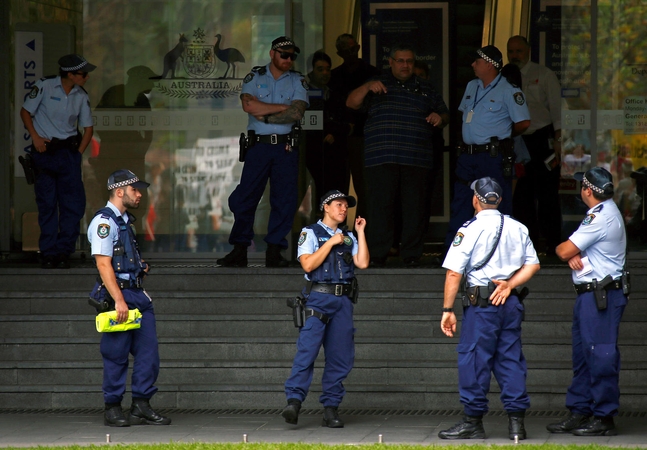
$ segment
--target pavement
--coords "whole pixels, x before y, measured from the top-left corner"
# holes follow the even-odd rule
[[[378,413],[360,410],[350,411],[346,415],[341,408],[339,412],[346,425],[341,429],[330,429],[321,426],[321,411],[307,410],[300,415],[298,425],[287,425],[278,411],[249,413],[232,411],[190,412],[161,411],[173,419],[170,426],[136,426],[125,428],[104,427],[101,411],[68,413],[55,411],[10,413],[0,411],[0,447],[26,447],[80,445],[124,444],[143,443],[238,443],[246,441],[250,443],[267,443],[292,442],[334,444],[371,444],[381,442],[388,444],[451,445],[470,443],[498,445],[514,445],[507,434],[507,416],[501,413],[490,413],[484,417],[486,439],[449,441],[439,439],[436,433],[455,424],[461,417],[459,412],[439,413],[397,411],[390,413]],[[647,413],[627,413],[616,418],[618,436],[606,437],[578,437],[568,434],[549,434],[545,428],[548,423],[561,420],[563,413],[529,413],[525,420],[528,438],[520,443],[537,445],[547,443],[565,445],[573,444],[582,445],[596,444],[613,447],[647,448]]]

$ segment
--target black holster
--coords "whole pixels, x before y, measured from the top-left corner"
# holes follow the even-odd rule
[[[245,133],[241,133],[239,141],[239,162],[244,162],[246,158],[247,151],[252,147],[253,147],[256,142],[255,137],[255,130],[248,130],[248,134],[246,137]]]
[[[593,290],[596,301],[597,309],[601,311],[607,309],[607,290],[604,288],[608,285],[613,282],[613,278],[609,275],[608,275],[600,281],[594,278],[592,281]]]
[[[629,295],[631,290],[630,279],[630,275],[629,271],[623,269],[621,278],[622,290],[624,295],[627,296]]]
[[[358,300],[359,291],[357,278],[355,277],[354,277],[351,282],[352,293],[350,297],[350,299],[353,304],[357,304]]]
[[[97,282],[88,299],[88,304],[96,309],[97,314],[113,310],[115,310],[115,303],[113,298],[112,298],[102,282],[98,278]]]
[[[465,291],[465,295],[472,306],[478,306],[484,308],[492,304],[489,299],[490,294],[494,291],[494,283],[490,282],[487,287],[483,286],[473,286],[467,287]]]
[[[512,292],[512,294],[517,296],[520,303],[523,305],[523,302],[529,293],[529,289],[528,288],[524,286],[521,290],[522,291],[517,291],[515,288]],[[524,309],[522,313],[522,321],[526,320],[525,319],[525,306],[524,304]]]
[[[293,147],[299,147],[299,145],[301,137],[301,132],[302,128],[301,127],[300,122],[295,122],[295,123],[292,127],[291,131],[289,135],[290,141],[290,146]]]
[[[27,184],[32,186],[35,182],[36,176],[36,170],[34,166],[32,156],[27,152],[24,157],[19,155],[19,161],[23,168]]]
[[[305,315],[305,305],[306,301],[304,297],[300,294],[295,297],[287,299],[287,306],[292,308],[294,325],[296,328],[300,328],[304,326],[306,318]]]

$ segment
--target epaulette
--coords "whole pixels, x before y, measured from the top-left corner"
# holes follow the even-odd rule
[[[599,204],[596,208],[594,208],[592,212],[596,213],[602,211],[604,205],[603,204]]]
[[[462,226],[463,227],[467,227],[477,219],[476,215],[469,220],[465,222]]]
[[[255,72],[259,74],[260,75],[265,75],[267,71],[267,67],[265,66],[256,66],[252,68],[252,72]]]
[[[48,76],[42,77],[41,80],[42,81],[49,79],[54,79],[59,75],[50,75]]]

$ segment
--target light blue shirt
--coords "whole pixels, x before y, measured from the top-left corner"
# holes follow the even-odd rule
[[[308,228],[303,228],[298,241],[297,258],[298,259],[304,254],[313,254],[321,247],[317,237],[314,232],[314,231]],[[330,236],[338,233],[342,233],[342,229],[338,228],[334,230],[323,223],[321,219],[316,223],[322,226]],[[348,233],[349,237],[353,240],[352,255],[355,256],[358,252],[358,243],[356,238],[353,233]],[[305,277],[307,281],[308,279],[307,273]]]
[[[495,137],[502,139],[511,137],[513,123],[530,120],[530,116],[524,95],[520,88],[512,86],[508,81],[499,74],[485,89],[480,79],[471,80],[467,87],[458,109],[463,112],[462,136],[464,144],[481,145],[490,143],[490,138]]]
[[[471,220],[465,223],[458,231],[443,263],[443,267],[458,273],[468,272],[467,282],[469,286],[487,286],[492,279],[507,280],[525,264],[539,264],[538,256],[525,226],[509,216],[505,216],[499,244],[489,262],[481,270],[471,271],[482,264],[492,249],[501,221],[501,213],[497,210],[491,209],[481,211]]]
[[[270,71],[270,63],[260,70],[265,69],[265,73],[261,75],[258,71],[252,71],[245,77],[241,93],[244,94],[251,94],[259,100],[265,103],[291,105],[293,101],[300,100],[308,103],[306,85],[303,75],[294,71],[289,71],[282,74],[276,81]],[[289,134],[293,124],[266,124],[262,121],[257,120],[253,115],[249,114],[248,125],[248,130],[254,130],[256,134],[260,135],[281,134]]]
[[[119,238],[119,225],[110,217],[107,218],[100,214],[93,218],[88,228],[87,237],[91,247],[91,255],[99,255],[112,257],[114,246],[117,242]],[[122,215],[115,205],[108,201],[106,205],[118,216]],[[122,279],[129,280],[129,274],[125,273],[120,273],[116,275]],[[127,224],[128,222],[128,215],[126,214],[122,217]]]
[[[27,97],[23,106],[33,117],[34,127],[39,136],[50,140],[54,138],[65,139],[77,135],[77,120],[79,126],[84,128],[93,126],[93,123],[89,98],[85,90],[78,85],[74,85],[70,92],[66,94],[62,85],[60,75],[55,78],[43,78],[36,82],[31,92]]]
[[[592,268],[592,272],[579,278],[573,273],[572,278],[574,283],[579,284],[591,282],[595,278],[599,281],[608,275],[615,279],[621,277],[626,255],[626,235],[622,215],[613,200],[609,199],[591,208],[577,230],[568,239],[581,251],[581,257],[588,257]]]

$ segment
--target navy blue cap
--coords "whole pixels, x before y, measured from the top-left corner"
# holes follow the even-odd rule
[[[73,72],[77,71],[84,72],[91,72],[96,69],[96,66],[89,63],[83,56],[75,54],[71,54],[61,57],[58,61],[61,70],[65,72]]]
[[[342,198],[346,200],[348,204],[348,207],[352,207],[356,206],[356,200],[353,196],[347,195],[337,190],[331,190],[324,195],[321,199],[320,206],[320,210],[323,211],[324,205],[335,199]]]
[[[294,48],[296,54],[300,53],[300,49],[290,37],[284,36],[280,36],[272,41],[271,50],[277,50],[283,48]]]
[[[498,205],[502,196],[502,189],[498,182],[494,178],[488,177],[483,177],[473,182],[470,187],[480,202],[491,205]]]
[[[585,172],[578,172],[573,175],[573,178],[582,182],[585,186],[590,188],[595,192],[607,195],[612,195],[614,190],[613,181],[611,173],[602,167],[594,167]]]
[[[109,191],[120,187],[124,187],[130,185],[138,189],[143,189],[147,188],[151,185],[144,181],[140,181],[138,177],[134,173],[129,170],[121,169],[114,172],[109,176],[107,184],[107,188]]]

